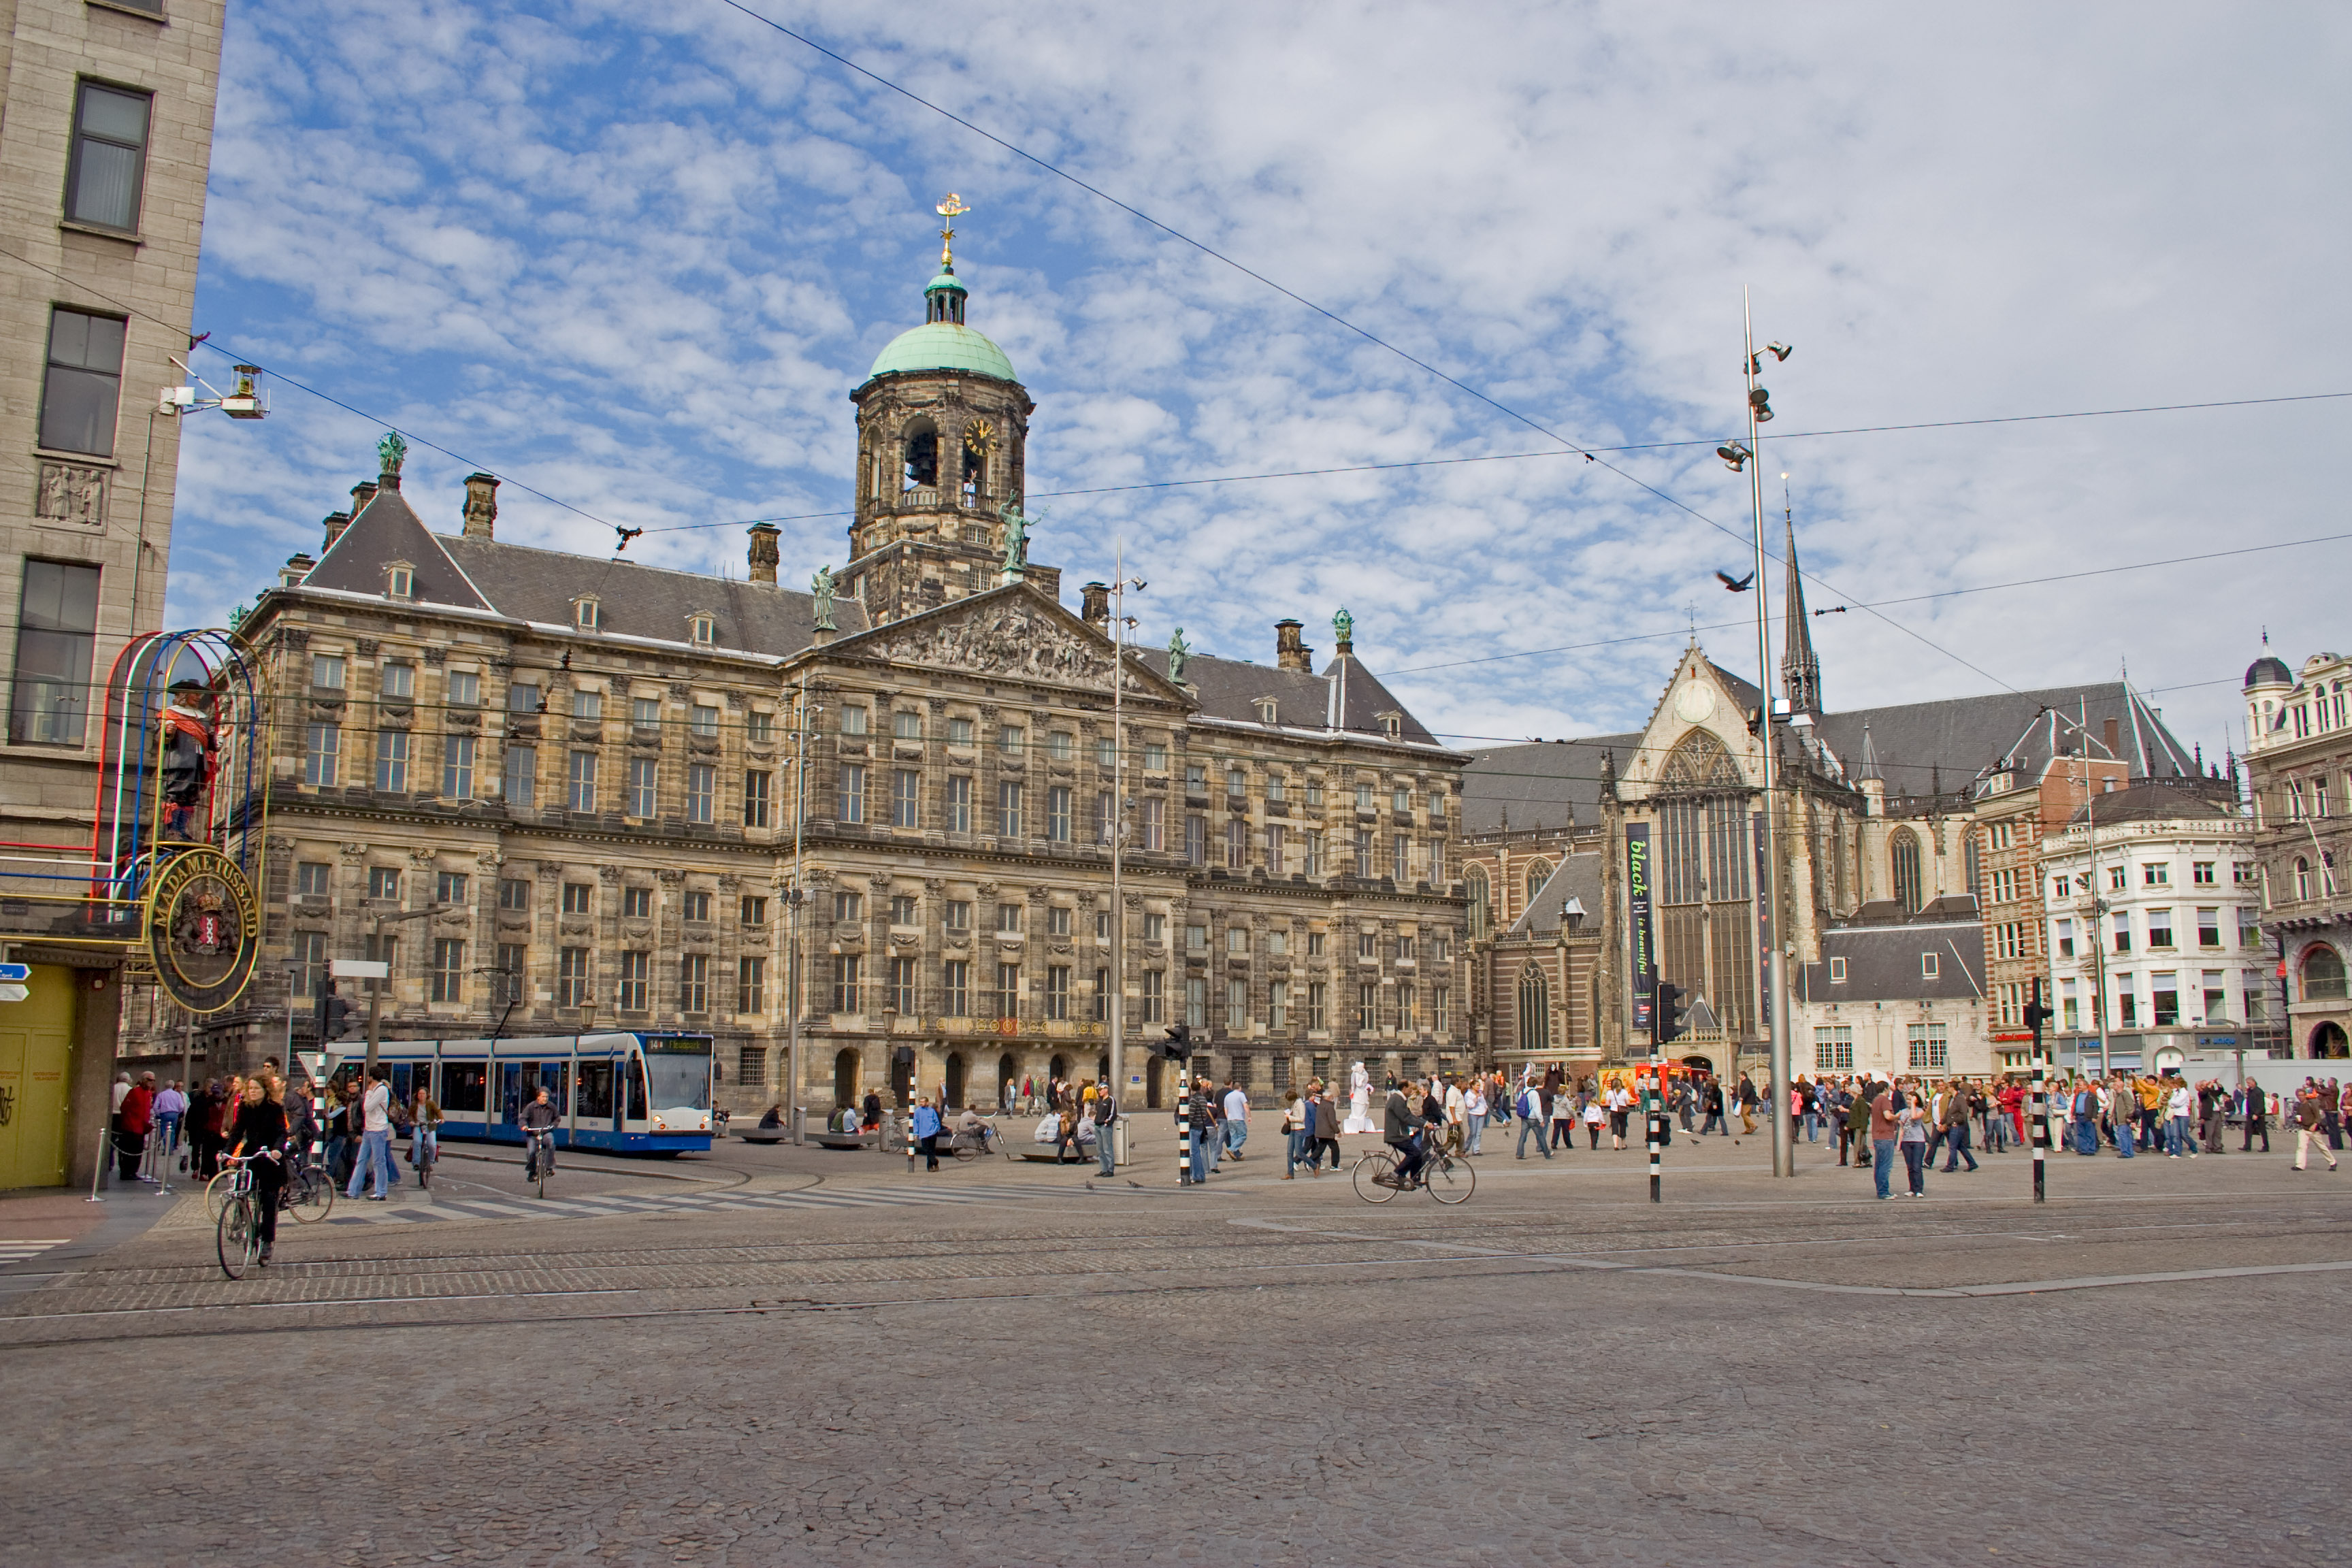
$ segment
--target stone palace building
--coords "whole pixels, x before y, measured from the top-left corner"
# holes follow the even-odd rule
[[[1373,1070],[1466,1065],[1465,907],[1458,879],[1462,766],[1358,658],[1345,611],[1319,674],[1297,620],[1276,621],[1269,664],[1115,647],[1107,590],[1088,583],[1075,613],[1061,602],[1059,570],[1028,563],[1022,506],[1031,399],[999,347],[965,322],[967,290],[950,265],[926,289],[926,320],[888,343],[854,394],[859,446],[848,565],[804,595],[777,584],[777,530],[750,529],[747,582],[522,546],[496,537],[497,479],[478,473],[446,501],[457,532],[427,526],[437,507],[404,492],[396,437],[312,561],[298,555],[239,628],[268,665],[278,702],[262,974],[243,1010],[211,1020],[205,1041],[215,1071],[276,1053],[289,1021],[299,1043],[330,959],[383,955],[393,966],[385,1036],[557,1035],[609,1027],[706,1030],[717,1037],[724,1101],[745,1111],[784,1099],[787,1074],[817,1110],[904,1079],[897,1047],[911,1048],[923,1087],[983,1104],[1023,1079],[1104,1075],[1113,943],[1121,942],[1129,1043],[1185,1019],[1209,1045],[1212,1069],[1265,1093],[1366,1059]],[[1131,1049],[1127,1090],[1140,1103],[1163,1100],[1157,1064]],[[1125,832],[1123,908],[1112,906],[1111,834]],[[1113,733],[1113,679],[1124,682],[1125,747]]]

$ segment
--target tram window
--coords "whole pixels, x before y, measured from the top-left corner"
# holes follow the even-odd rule
[[[627,1063],[627,1093],[626,1112],[629,1119],[643,1120],[648,1115],[644,1062],[641,1058],[631,1057]]]
[[[442,1103],[445,1110],[481,1113],[487,1107],[487,1065],[480,1061],[444,1063]]]
[[[568,1114],[564,1065],[559,1061],[541,1064],[537,1084],[548,1091],[551,1104],[560,1116]]]
[[[394,1064],[392,1068],[392,1091],[396,1103],[405,1105],[410,1103],[415,1068],[410,1064]]]
[[[577,1115],[583,1120],[609,1118],[613,1114],[614,1067],[608,1062],[583,1062],[579,1065],[575,1094]]]

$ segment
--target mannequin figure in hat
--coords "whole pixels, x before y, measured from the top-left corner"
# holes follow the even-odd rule
[[[194,679],[181,679],[171,686],[168,705],[163,711],[163,753],[160,771],[163,812],[162,828],[164,839],[186,840],[193,837],[197,813],[215,770],[215,735],[205,685]]]

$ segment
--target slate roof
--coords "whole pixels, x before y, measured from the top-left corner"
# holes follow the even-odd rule
[[[1980,999],[1986,974],[1982,925],[1973,921],[1914,921],[1904,924],[1832,928],[1822,934],[1822,961],[1800,965],[1796,984],[1796,1000],[1813,1003]],[[1831,983],[1829,959],[1844,958],[1846,979],[1842,984]],[[1937,955],[1937,974],[1931,979],[1923,973],[1922,953],[1931,952]]]
[[[2135,778],[2197,776],[2197,760],[2139,695],[2119,681],[2013,693],[2006,692],[1819,715],[1811,734],[1826,751],[1823,765],[1835,775],[1860,779],[1865,736],[1891,797],[1926,797],[1936,785],[1947,795],[1960,792],[2006,757],[2025,778],[2038,777],[2053,757],[2081,746],[2095,758],[2105,757],[2104,721],[2110,716],[2118,720],[2118,750]],[[1512,827],[1566,826],[1566,811],[1586,826],[1600,820],[1599,765],[1603,751],[1614,751],[1622,774],[1641,742],[1640,734],[1616,734],[1476,751],[1464,779],[1464,831],[1474,834],[1499,829],[1507,811]],[[1714,666],[1742,704],[1754,706],[1754,685]],[[2086,710],[2087,727],[2077,733],[2077,715]]]
[[[2210,789],[2200,787],[2200,780],[2185,784],[2146,783],[2095,796],[2070,820],[2078,824],[2089,818],[2103,826],[2138,821],[2232,819],[2240,815],[2233,800],[2214,799],[2216,794],[2231,787],[2216,781]]]
[[[398,490],[383,489],[363,506],[304,580],[304,585],[382,596],[386,588],[385,566],[403,559],[415,568],[415,597],[418,602],[488,611],[517,619],[570,626],[574,597],[593,593],[598,600],[600,634],[645,637],[691,646],[688,616],[701,611],[715,616],[717,647],[778,658],[809,647],[814,625],[814,596],[782,588],[635,563],[625,555],[607,560],[516,544],[435,533],[426,528]],[[869,628],[864,608],[845,595],[835,601],[835,622],[844,637]]]
[[[1511,935],[1533,935],[1555,932],[1562,927],[1564,913],[1571,900],[1580,906],[1587,921],[1586,929],[1598,930],[1604,909],[1602,883],[1603,856],[1596,851],[1567,854],[1538,890],[1537,896],[1509,929]]]
[[[1334,686],[1344,664],[1345,711],[1339,729],[1378,736],[1383,732],[1378,715],[1391,710],[1402,714],[1400,739],[1427,746],[1439,746],[1437,740],[1356,658],[1333,658],[1320,674],[1197,654],[1187,657],[1184,681],[1192,687],[1203,716],[1242,722],[1261,723],[1256,702],[1269,697],[1276,700],[1277,721],[1286,726],[1320,730],[1330,726]],[[1137,657],[1164,678],[1169,661],[1165,648],[1137,649]]]

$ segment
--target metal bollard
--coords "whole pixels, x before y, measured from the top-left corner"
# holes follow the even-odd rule
[[[1662,1202],[1662,1146],[1664,1116],[1662,1110],[1654,1110],[1646,1120],[1650,1199],[1654,1204]]]

